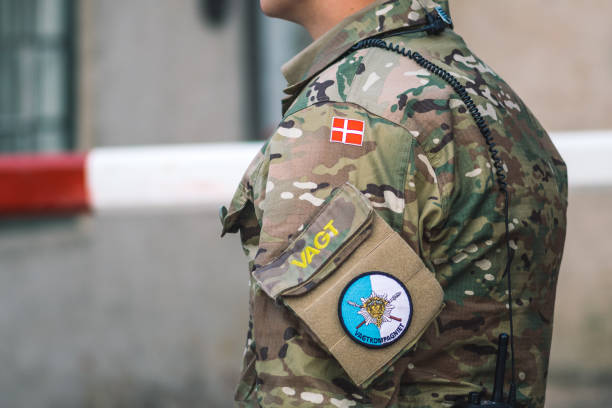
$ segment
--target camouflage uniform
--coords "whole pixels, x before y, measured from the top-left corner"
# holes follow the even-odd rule
[[[276,304],[251,279],[249,328],[242,377],[235,396],[240,406],[432,407],[447,406],[470,391],[491,390],[498,333],[508,331],[506,280],[502,277],[505,264],[503,206],[484,140],[463,102],[447,83],[418,66],[414,61],[389,51],[376,48],[348,51],[359,40],[387,32],[385,40],[418,52],[448,71],[465,86],[490,128],[509,176],[511,245],[516,251],[512,265],[518,398],[520,406],[543,407],[550,346],[555,292],[566,227],[567,186],[566,167],[547,134],[522,101],[494,71],[467,48],[460,36],[449,29],[438,35],[396,33],[398,29],[423,26],[426,17],[418,0],[378,1],[343,22],[308,47],[283,68],[288,85],[281,124],[249,166],[228,210],[222,212],[223,232],[239,232],[251,271],[276,259],[319,208],[332,189],[348,181],[357,187],[371,202],[378,214],[412,246],[444,289],[445,308],[417,343],[364,390],[354,385],[336,361],[315,341],[304,326],[282,303]],[[365,122],[363,146],[329,142],[332,117],[359,119]],[[430,11],[438,4],[448,12],[448,1],[422,1]]]

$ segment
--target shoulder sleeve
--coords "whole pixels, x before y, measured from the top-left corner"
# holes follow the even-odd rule
[[[269,141],[266,151],[267,166],[260,176],[265,178],[265,195],[258,205],[261,212],[261,231],[255,267],[267,264],[281,254],[292,238],[301,231],[315,214],[333,189],[349,181],[367,197],[378,214],[394,229],[400,233],[404,231],[406,200],[415,201],[416,197],[411,189],[413,181],[407,181],[412,168],[410,163],[414,161],[414,137],[402,127],[367,111],[360,106],[348,103],[325,103],[307,107],[286,117]],[[411,224],[419,224],[415,219]]]

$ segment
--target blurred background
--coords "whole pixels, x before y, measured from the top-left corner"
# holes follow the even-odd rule
[[[0,407],[229,407],[240,367],[247,320],[247,266],[236,236],[221,238],[217,206],[182,210],[100,212],[94,215],[0,220]],[[281,91],[285,84],[278,67],[310,42],[307,34],[296,26],[261,16],[257,1],[185,0],[0,0],[0,153],[86,151],[99,146],[176,144],[259,140],[266,137],[279,121]],[[612,129],[612,2],[605,0],[516,0],[510,1],[450,0],[456,31],[464,37],[472,49],[511,84],[549,131]],[[612,261],[610,255],[612,223],[612,187],[571,188],[568,232],[557,297],[546,407],[609,407],[612,396]]]

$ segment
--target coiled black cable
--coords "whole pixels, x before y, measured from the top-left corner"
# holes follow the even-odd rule
[[[513,326],[512,294],[511,275],[510,271],[514,250],[510,247],[509,232],[509,196],[506,172],[499,154],[499,150],[495,148],[496,144],[493,140],[490,129],[464,86],[450,73],[424,57],[419,53],[377,38],[369,38],[358,42],[351,48],[351,52],[366,48],[379,48],[391,51],[413,60],[420,66],[448,83],[459,96],[472,116],[488,147],[495,171],[495,179],[504,198],[504,206],[503,210],[505,227],[506,252],[507,256],[504,274],[507,278],[510,339],[511,359],[511,380],[509,396],[509,403],[514,405],[516,397],[515,364]]]

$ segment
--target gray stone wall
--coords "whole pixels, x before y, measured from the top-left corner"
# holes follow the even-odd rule
[[[242,139],[243,125],[239,119],[242,112],[243,76],[248,62],[241,59],[243,38],[242,21],[243,8],[239,2],[234,2],[226,25],[216,27],[207,24],[200,18],[196,0],[132,0],[119,2],[92,0],[80,0],[80,7],[80,139],[84,147],[170,143],[228,141]]]
[[[3,224],[0,233],[0,406],[9,408],[64,407],[161,407],[228,406],[240,364],[247,313],[247,274],[235,235],[219,241],[219,222],[215,210],[186,213],[117,214],[14,225]]]
[[[607,96],[612,87],[612,26],[609,22],[612,3],[607,0],[554,0],[513,0],[501,1],[479,0],[450,0],[451,10],[457,32],[461,34],[475,53],[481,57],[515,89],[548,130],[599,129],[612,129],[612,100]]]

